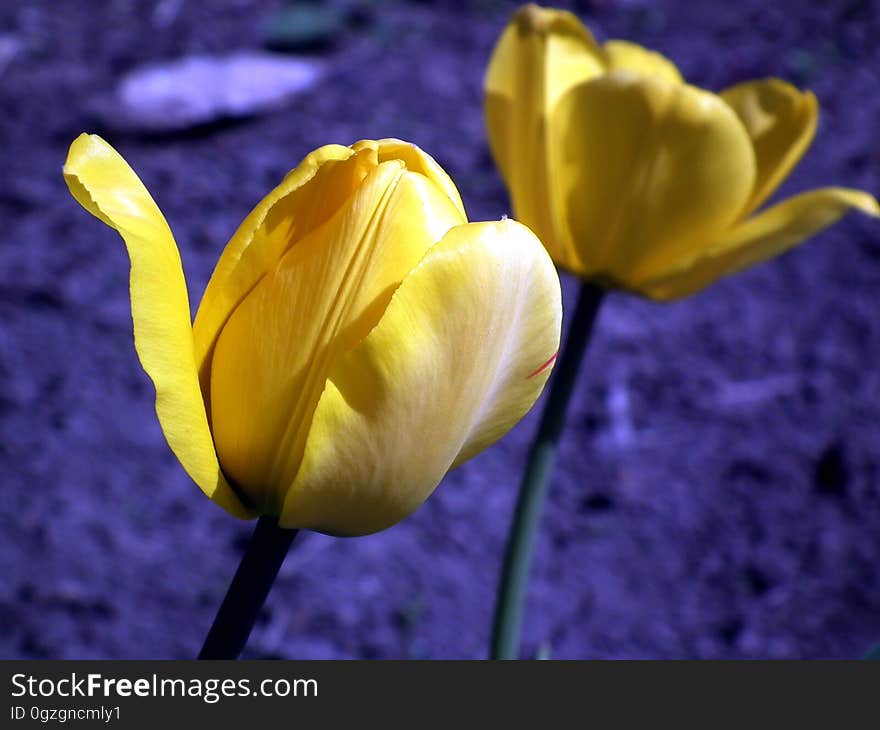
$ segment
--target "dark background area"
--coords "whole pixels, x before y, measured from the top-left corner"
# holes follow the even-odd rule
[[[261,46],[265,21],[279,3],[104,0],[85,3],[46,1],[0,3],[0,571],[0,658],[191,658],[198,650],[253,526],[233,519],[203,497],[166,447],[153,411],[153,392],[132,348],[125,249],[114,233],[83,212],[66,191],[60,172],[70,141],[82,131],[101,131],[138,172],[168,218],[181,250],[194,308],[223,245],[249,210],[304,154],[325,143],[394,136],[414,141],[436,157],[457,182],[472,221],[509,213],[508,199],[488,153],[481,113],[481,79],[493,42],[517,5],[503,1],[336,3],[356,13],[317,51],[329,64],[326,78],[283,110],[246,120],[161,136],[106,129],[106,100],[123,74],[145,63]],[[527,609],[524,652],[562,658],[812,658],[861,656],[880,634],[880,224],[855,214],[802,248],[675,304],[659,305],[617,294],[608,299],[578,388],[541,532]],[[299,658],[479,658],[485,655],[500,558],[527,445],[536,426],[537,408],[498,445],[451,474],[413,518],[377,536],[345,540],[307,533],[294,544],[245,656]],[[596,36],[632,39],[670,55],[690,82],[716,90],[747,78],[777,75],[815,91],[822,107],[818,138],[782,193],[833,183],[880,192],[880,2],[849,0],[813,2],[596,0],[576,7]],[[576,283],[565,276],[565,304],[572,306]]]

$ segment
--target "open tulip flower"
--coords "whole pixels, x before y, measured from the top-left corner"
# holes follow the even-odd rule
[[[583,279],[567,337],[523,477],[504,560],[492,634],[492,658],[519,657],[519,637],[530,562],[544,501],[578,373],[605,291],[618,289],[660,300],[671,300],[697,292],[723,276],[775,256],[835,222],[851,208],[880,216],[877,200],[865,192],[833,187],[808,191],[762,210],[762,205],[796,165],[815,135],[818,111],[816,97],[778,79],[747,81],[715,94],[687,84],[671,60],[632,43],[614,40],[600,46],[574,14],[530,4],[519,9],[495,46],[485,78],[485,114],[492,153],[509,190],[515,216],[538,234],[556,264]]]
[[[721,277],[781,253],[831,224],[853,207],[874,216],[880,214],[877,201],[866,192],[834,187],[811,190],[759,211],[761,206],[797,164],[815,135],[818,112],[816,97],[778,79],[746,81],[716,94],[686,84],[674,64],[662,56],[631,43],[613,40],[600,46],[578,18],[569,12],[529,5],[520,9],[497,43],[485,78],[485,111],[492,152],[509,189],[516,217],[536,232],[557,264],[603,287],[627,290],[664,301],[696,292]]]
[[[238,517],[273,516],[282,528],[306,528],[338,535],[364,535],[392,525],[419,507],[448,470],[492,444],[525,414],[541,392],[558,348],[561,316],[559,281],[551,260],[531,230],[511,220],[468,224],[457,188],[434,160],[415,146],[398,140],[363,141],[348,147],[330,144],[310,154],[246,218],[221,254],[193,323],[178,249],[166,221],[138,177],[118,153],[98,136],[82,135],[72,143],[63,172],[71,192],[85,209],[122,234],[131,260],[130,292],[136,350],[155,387],[157,415],[168,443],[190,476],[210,498]]]

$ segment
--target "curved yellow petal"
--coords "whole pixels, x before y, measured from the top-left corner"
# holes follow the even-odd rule
[[[558,275],[540,243],[528,229],[510,220],[493,223],[468,224],[452,229],[402,282],[375,330],[333,367],[313,420],[301,468],[289,489],[280,522],[286,527],[306,527],[333,534],[358,535],[378,531],[406,517],[428,497],[450,467],[496,441],[528,411],[542,389],[559,342],[561,311]]]
[[[508,25],[494,48],[486,74],[484,85],[487,93],[500,95],[519,104],[529,105],[531,113],[546,114],[568,89],[607,70],[607,57],[590,32],[572,12],[528,4],[519,9]]]
[[[737,116],[717,96],[688,85],[670,82],[659,76],[642,76],[626,71],[615,71],[574,88],[561,100],[554,115],[550,159],[557,186],[555,199],[564,212],[567,232],[578,255],[578,272],[604,280],[616,287],[636,288],[639,282],[698,250],[706,240],[715,240],[736,221],[752,189],[755,174],[752,146]]]
[[[756,177],[754,191],[742,215],[747,215],[758,207],[768,198],[795,166],[811,143],[816,131],[818,115],[818,102],[812,92],[802,92],[790,84],[776,78],[743,82],[721,92],[721,97],[738,115],[752,140],[756,157]]]
[[[553,176],[546,150],[548,139],[547,119],[560,98],[571,88],[605,71],[606,61],[604,52],[576,16],[569,12],[528,5],[519,10],[505,30],[494,49],[485,78],[485,96],[484,109],[489,141],[493,157],[508,188],[516,218],[532,228],[539,236],[555,260],[564,266],[569,259],[564,242],[559,238],[550,189]]]
[[[212,353],[219,333],[232,312],[262,277],[266,275],[290,247],[330,217],[354,191],[364,178],[377,164],[375,149],[356,152],[349,148],[338,145],[327,145],[312,152],[272,191],[264,198],[244,220],[221,254],[199,306],[193,326],[196,359],[203,394],[209,405],[209,381]]]
[[[235,516],[244,518],[254,516],[242,504],[227,482],[218,464],[197,377],[187,291],[178,250],[166,221],[141,181],[120,155],[99,136],[83,134],[72,143],[64,169],[64,176],[72,194],[82,206],[121,234],[131,260],[130,289],[135,346],[144,369],[155,385],[157,415],[168,444],[190,476],[209,497]]]
[[[874,197],[862,191],[840,188],[825,188],[807,192],[783,201],[736,226],[718,242],[699,256],[687,261],[644,285],[642,293],[659,300],[668,300],[686,296],[707,286],[720,277],[743,269],[778,255],[804,241],[835,222],[849,211],[855,209],[875,217],[880,216],[880,207]]]
[[[375,141],[363,140],[351,146],[353,150],[358,150],[364,147],[373,147],[377,152],[379,163],[394,160],[400,160],[404,162],[408,170],[424,175],[447,195],[460,212],[463,219],[466,220],[466,214],[460,194],[452,179],[434,159],[414,144],[393,138],[388,138]]]
[[[213,356],[210,383],[214,437],[223,468],[265,513],[279,514],[284,492],[299,467],[312,416],[333,362],[366,336],[381,316],[399,283],[448,229],[464,222],[464,217],[445,192],[421,174],[407,171],[400,159],[381,163],[337,212],[293,246],[235,309],[220,334]]]
[[[622,69],[627,70],[643,75],[658,75],[671,82],[683,84],[684,80],[674,63],[659,53],[647,49],[637,44],[621,40],[609,40],[603,46],[608,58],[609,71]]]

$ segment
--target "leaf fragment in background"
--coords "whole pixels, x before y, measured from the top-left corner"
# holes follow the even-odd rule
[[[262,36],[264,45],[271,50],[288,52],[313,51],[323,49],[331,45],[346,28],[349,23],[349,14],[341,8],[316,2],[299,2],[285,7],[269,16],[263,26]]]

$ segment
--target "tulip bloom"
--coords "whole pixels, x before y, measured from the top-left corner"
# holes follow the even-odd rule
[[[543,388],[558,347],[561,316],[559,282],[551,260],[530,230],[512,220],[468,224],[457,188],[435,161],[415,146],[397,140],[363,141],[349,147],[329,145],[312,152],[247,217],[221,254],[192,324],[179,253],[166,221],[140,180],[118,153],[98,136],[81,135],[72,145],[63,173],[73,195],[88,211],[121,233],[131,260],[130,290],[135,343],[142,365],[156,387],[156,411],[165,436],[181,464],[206,495],[236,516],[273,515],[283,528],[306,528],[339,535],[369,534],[394,524],[419,507],[447,471],[496,441],[529,410]]]
[[[776,78],[743,82],[716,95],[685,83],[672,61],[627,41],[610,41],[600,46],[573,13],[529,5],[519,10],[496,45],[485,80],[485,112],[492,152],[509,189],[515,216],[537,233],[557,264],[604,287],[624,289],[660,300],[675,299],[700,290],[718,278],[775,256],[833,223],[853,207],[876,217],[880,211],[874,197],[861,191],[832,187],[808,191],[756,213],[800,159],[814,137],[818,112],[816,97]]]

